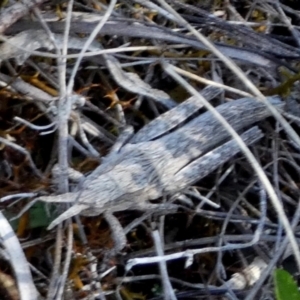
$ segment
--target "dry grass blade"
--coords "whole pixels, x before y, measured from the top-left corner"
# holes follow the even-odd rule
[[[14,232],[11,226],[7,220],[0,211],[0,232],[1,242],[4,247],[9,255],[10,263],[14,272],[17,283],[19,294],[21,300],[33,300],[38,299],[38,293],[34,284],[27,260],[25,256],[22,248],[19,241]]]
[[[45,0],[33,0],[35,1],[29,0],[25,0],[20,3],[19,2],[15,3],[9,7],[4,9],[1,13],[0,20],[0,33],[2,33],[19,19],[28,14],[32,8],[45,2]]]

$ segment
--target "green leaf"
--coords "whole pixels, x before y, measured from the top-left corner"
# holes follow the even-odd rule
[[[55,217],[54,213],[53,215],[54,206],[48,205],[48,211],[46,208],[46,204],[42,202],[36,202],[29,210],[29,220],[28,229],[32,229],[40,227],[48,227],[48,225],[52,222]],[[15,217],[15,212],[14,214],[12,213],[8,210],[3,210],[2,212],[8,220],[14,230],[16,231],[18,227],[19,221],[18,219],[10,220]],[[50,217],[48,213],[48,212],[49,211],[50,211]]]
[[[49,216],[47,211],[46,210],[46,204],[41,202],[37,202],[30,208],[29,213],[30,216],[29,227],[31,229],[39,227],[46,227],[50,224],[53,219],[53,215],[52,217]]]
[[[276,299],[279,300],[300,300],[300,293],[298,289],[298,287],[291,274],[290,274],[286,271],[282,269],[276,269],[274,273],[274,279],[275,291]]]

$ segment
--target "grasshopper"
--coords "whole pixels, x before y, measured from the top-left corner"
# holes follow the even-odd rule
[[[172,205],[164,204],[152,204],[148,202],[162,196],[169,195],[182,191],[213,171],[223,163],[227,161],[240,151],[235,141],[231,140],[228,133],[213,116],[210,112],[206,112],[193,118],[188,122],[177,128],[178,123],[174,122],[170,125],[170,120],[174,120],[174,114],[180,120],[180,114],[184,112],[185,118],[192,114],[200,107],[195,100],[191,99],[182,104],[151,122],[131,137],[124,138],[115,145],[113,151],[109,154],[101,165],[97,168],[80,183],[75,191],[60,195],[39,197],[38,200],[49,202],[69,202],[73,205],[59,216],[50,224],[49,230],[63,221],[78,214],[85,216],[93,216],[107,212],[112,213],[125,210],[139,210],[144,211],[149,209],[173,207]],[[216,109],[229,123],[236,131],[241,132],[241,136],[245,143],[249,145],[260,139],[263,135],[260,129],[256,126],[249,129],[251,125],[270,116],[270,112],[264,104],[251,98],[244,98],[220,105]],[[267,98],[275,106],[282,108],[284,103],[276,96]],[[194,105],[193,109],[186,110]]]

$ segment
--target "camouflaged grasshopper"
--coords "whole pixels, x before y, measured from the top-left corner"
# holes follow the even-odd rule
[[[75,191],[60,195],[39,197],[38,200],[49,202],[69,202],[73,205],[50,224],[49,230],[63,221],[78,214],[85,216],[93,216],[108,212],[109,213],[126,210],[144,210],[159,208],[173,208],[173,204],[151,204],[148,200],[153,200],[165,195],[172,195],[185,189],[213,171],[240,151],[235,141],[231,140],[228,133],[209,111],[193,118],[188,122],[182,125],[183,121],[194,114],[201,107],[193,97],[151,122],[131,137],[122,138],[113,148],[112,152],[107,156],[103,163],[81,182]],[[220,105],[216,109],[240,135],[248,146],[264,136],[258,127],[249,128],[253,124],[270,116],[270,112],[264,104],[251,98],[244,98]],[[203,94],[208,98],[212,98],[219,92],[214,88],[207,88]],[[269,97],[268,101],[281,109],[283,104],[279,97]]]

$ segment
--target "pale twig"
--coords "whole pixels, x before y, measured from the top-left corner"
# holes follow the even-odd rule
[[[9,260],[11,264],[16,280],[19,292],[19,296],[21,300],[33,300],[38,299],[38,293],[34,284],[27,260],[18,239],[15,234],[11,226],[2,213],[0,211],[0,230],[1,242],[9,255]]]
[[[244,97],[252,97],[252,95],[243,91],[237,89],[223,84],[219,83],[215,81],[204,78],[196,75],[192,73],[179,68],[175,66],[173,66],[174,70],[178,73],[196,81],[203,83],[207,85],[218,87],[226,91],[228,91]]]
[[[30,10],[31,9],[36,6],[46,1],[44,0],[23,0],[21,4],[21,2],[17,2],[10,6],[10,7],[6,8],[1,11],[0,20],[0,33],[2,33],[13,24],[21,18],[26,15],[27,15]]]
[[[286,112],[283,111],[282,114],[283,116],[289,119],[293,122],[297,122],[295,123],[300,124],[300,117],[294,115],[290,113]]]
[[[121,279],[117,278],[117,280],[122,282],[125,283],[129,283],[137,281],[152,280],[160,280],[161,278],[161,276],[153,274],[149,275],[141,275],[122,277]],[[216,287],[212,285],[208,285],[200,283],[192,283],[181,280],[177,278],[169,277],[170,281],[186,287],[188,287],[196,289],[205,289],[203,288],[212,289],[216,288]]]
[[[157,64],[157,57],[147,58],[135,56],[134,61],[126,63],[120,63],[120,66],[123,68],[135,66]],[[219,61],[219,59],[213,58],[208,57],[208,58],[204,57],[206,58],[199,57],[193,58],[187,57],[189,58],[181,57],[171,57],[172,61],[177,62],[185,61],[194,62],[192,61],[198,62],[202,62],[206,61],[210,62]],[[129,56],[124,54],[116,54],[115,56],[118,58],[123,58],[128,60],[132,60],[132,57]],[[176,49],[179,48],[188,48],[187,46],[183,47],[179,44],[177,48],[175,45],[172,48]],[[165,57],[166,59],[170,59],[169,58],[166,54]],[[168,49],[172,47],[170,46]],[[93,68],[92,66],[89,68]],[[104,68],[103,66],[100,68]]]
[[[164,251],[168,251],[190,247],[197,247],[204,246],[208,244],[216,244],[220,239],[219,235],[212,236],[203,238],[198,238],[186,240],[165,244]],[[224,242],[250,242],[253,238],[253,234],[227,234],[222,237]],[[151,256],[155,255],[155,251],[153,247],[149,249],[137,251],[128,255],[128,258],[132,258],[144,256]],[[277,242],[277,236],[265,233],[263,233],[260,239],[260,242],[273,243]],[[285,237],[282,237],[280,241],[282,242]],[[300,240],[298,237],[297,241],[300,242]]]
[[[176,20],[173,16],[173,15],[168,12],[169,11],[163,9],[151,1],[145,0],[134,0],[134,2],[146,7],[153,11],[154,11],[167,18],[174,21]]]
[[[244,19],[236,9],[230,2],[229,0],[225,0],[224,3],[224,9],[229,11],[229,13],[233,16],[239,21],[243,23],[244,26],[245,21]]]
[[[267,209],[266,200],[266,194],[263,188],[261,186],[260,195],[260,202],[261,216],[256,230],[253,236],[252,240],[244,244],[240,243],[236,244],[232,243],[226,243],[227,246],[231,246],[234,250],[246,248],[251,247],[258,243],[259,240],[262,234],[263,228],[265,223],[266,215],[266,207]],[[220,234],[220,239],[218,245],[220,247],[221,247],[223,240],[222,238],[224,235],[231,215],[237,207],[239,203],[240,197],[234,202],[234,203],[231,207],[222,226],[222,228]],[[217,274],[222,277],[225,277],[225,271],[221,263],[222,256],[222,252],[218,253],[216,268],[217,270]],[[235,285],[234,277],[231,281],[232,284]],[[247,279],[246,275],[244,279]],[[245,289],[245,286],[241,287]],[[247,280],[245,280],[246,282],[247,284]],[[242,273],[246,274],[245,272]]]
[[[0,202],[3,202],[11,200],[15,198],[29,198],[37,196],[37,193],[17,193],[19,194],[10,195],[0,198]]]
[[[52,43],[57,55],[60,55],[60,52],[59,47],[55,39],[55,37],[53,33],[52,32],[41,14],[40,10],[38,8],[34,7],[33,10],[34,13],[40,23],[45,31],[47,35],[47,38],[50,39],[51,43]]]
[[[41,132],[40,135],[43,136],[54,133],[57,129],[56,125],[55,127],[54,127],[50,130]]]
[[[261,214],[259,222],[256,230],[254,234],[253,240],[247,243],[243,244],[239,244],[227,243],[227,245],[229,245],[233,248],[238,249],[250,247],[256,244],[259,240],[263,230],[265,224],[266,218],[267,204],[266,193],[263,187],[261,185],[260,192],[260,210]],[[225,221],[223,226],[227,226],[227,221]],[[225,231],[224,229],[223,234]]]
[[[219,237],[218,246],[221,247],[223,243],[223,237],[227,228],[229,222],[231,218],[233,213],[238,206],[241,200],[241,197],[238,197],[232,205],[231,205],[229,210],[222,225]],[[223,254],[221,251],[217,253],[217,257],[215,271],[216,269],[216,276],[217,276],[221,279],[226,279],[226,275],[224,267],[222,263],[222,260]]]
[[[98,272],[97,268],[98,264],[98,258],[94,255],[92,253],[89,249],[86,255],[89,263],[89,268],[91,276],[91,282],[94,287],[100,292],[102,292],[102,290],[100,280],[99,280],[101,275],[103,275],[103,274],[99,275]],[[104,272],[104,274],[109,274],[114,267],[113,267]],[[106,297],[102,298],[105,299],[105,298]]]
[[[171,99],[169,95],[161,90],[155,89],[148,84],[140,78],[138,74],[130,72],[124,72],[121,67],[119,61],[111,55],[104,55],[105,62],[107,67],[115,81],[122,87],[127,90],[133,93],[145,96],[157,102],[162,104],[166,107],[170,109],[176,106],[176,102],[172,99]]]
[[[55,246],[54,257],[54,261],[53,266],[50,283],[48,287],[48,290],[46,299],[48,300],[52,300],[54,299],[59,287],[60,278],[59,271],[61,266],[62,250],[62,226],[61,224],[57,227],[56,232]]]
[[[165,300],[175,300],[177,299],[170,281],[167,269],[166,262],[164,261],[160,261],[159,263],[159,267],[162,280],[163,291]],[[159,232],[158,230],[154,230],[153,232],[152,230],[152,236],[154,243],[155,248],[158,256],[160,256],[164,255],[163,247]]]
[[[22,249],[26,249],[31,247],[41,245],[41,244],[51,240],[54,240],[54,235],[52,234],[50,234],[44,237],[38,238],[24,242],[22,242],[21,247],[22,245]]]
[[[31,264],[29,264],[31,271],[35,274],[39,276],[39,278],[41,278],[47,282],[48,281],[48,277],[44,274]],[[23,246],[22,249],[24,249]]]
[[[290,31],[293,37],[299,48],[300,48],[300,36],[299,32],[296,31],[290,20],[286,15],[282,8],[280,3],[279,2],[275,2],[274,5],[275,5],[277,10],[279,13],[279,15]]]
[[[58,90],[59,86],[57,80],[53,75],[54,74],[47,73],[44,67],[43,67],[39,64],[34,62],[31,58],[27,59],[26,64],[34,69],[39,75],[40,76],[52,86],[57,90]]]
[[[204,205],[204,204],[212,206],[214,208],[220,208],[220,205],[216,203],[211,200],[206,196],[201,195],[195,188],[194,191],[190,191],[190,190],[184,192],[184,194],[192,196],[196,198],[201,201],[202,201],[198,206],[200,207]]]
[[[61,277],[60,280],[60,284],[58,289],[57,294],[55,298],[56,300],[60,300],[64,298],[63,294],[65,290],[65,283],[67,279],[69,271],[69,268],[71,261],[73,249],[73,226],[71,220],[69,220],[67,221],[68,227],[67,239],[66,248],[67,251],[66,251],[64,264]]]
[[[68,122],[69,118],[72,108],[72,98],[71,100],[72,90],[69,94],[67,91],[66,82],[66,59],[62,57],[58,57],[57,60],[58,73],[59,83],[59,90],[58,113],[58,146],[59,144],[58,160],[60,168],[59,177],[59,192],[64,193],[68,191],[68,176],[67,178],[68,162],[67,152],[68,146]],[[70,27],[70,21],[71,13],[73,5],[73,0],[68,2],[68,10],[64,35],[62,50],[62,55],[66,55],[68,50],[67,46]]]
[[[82,154],[87,157],[92,157],[90,151],[88,150],[84,147],[71,136],[69,136],[69,145],[75,148],[76,149]]]
[[[114,144],[111,148],[110,150],[110,154],[112,153],[116,153],[120,151],[123,146],[127,143],[134,134],[134,129],[132,126],[128,126],[124,128],[122,132],[118,137]]]
[[[109,5],[104,15],[98,24],[94,29],[90,35],[88,39],[84,45],[77,59],[72,71],[71,75],[69,79],[67,90],[67,91],[70,95],[73,89],[73,88],[75,76],[82,60],[91,43],[92,43],[99,32],[109,18],[117,2],[117,0],[112,0]]]
[[[217,191],[218,187],[227,177],[232,171],[234,169],[234,165],[230,166],[232,167],[229,167],[217,181],[213,187],[210,190],[207,194],[206,196],[203,196],[208,199],[212,197],[213,194]],[[198,205],[196,209],[196,211],[202,206]],[[216,203],[215,205],[217,205]]]
[[[278,198],[281,202],[282,204],[282,201],[279,190],[280,191],[278,174],[278,161],[279,163],[278,155],[278,151],[279,145],[278,141],[279,137],[278,135],[279,131],[279,125],[277,122],[276,127],[276,129],[274,133],[274,137],[272,140],[273,158],[272,162],[273,160],[272,168],[273,166],[273,180],[274,190],[275,188],[278,196]],[[283,232],[283,228],[281,222],[279,222],[277,232],[278,239],[275,245],[275,249],[278,249],[280,237],[281,237]]]
[[[57,98],[51,96],[45,92],[31,85],[24,81],[19,77],[16,78],[0,73],[0,80],[5,82],[8,85],[21,94],[24,95],[26,100],[32,100],[36,101],[36,100],[44,102],[48,104],[51,104],[52,100],[54,102]],[[40,110],[45,111],[46,109],[47,108],[43,108]],[[39,103],[36,104],[39,105]]]
[[[57,123],[58,121],[58,143],[59,149],[58,154],[59,170],[58,179],[59,177],[58,186],[59,192],[64,193],[68,192],[69,187],[68,176],[68,159],[67,155],[68,143],[68,122],[72,107],[72,101],[71,97],[72,93],[67,93],[66,82],[66,59],[62,57],[58,57],[56,62],[58,70],[59,94]],[[55,260],[52,272],[51,280],[48,289],[47,300],[56,299],[55,295],[61,296],[62,292],[63,292],[66,279],[66,269],[69,269],[70,258],[67,259],[64,266],[64,272],[61,278],[60,284],[57,288],[56,284],[61,262],[62,250],[62,225],[57,227],[57,237],[55,245]],[[66,24],[65,28],[62,51],[60,52],[57,48],[57,54],[66,55],[68,50],[67,46],[70,26],[70,21],[73,4],[73,0],[70,0],[68,4]],[[69,227],[69,234],[71,229]]]
[[[154,64],[152,60],[150,67],[149,65],[146,76],[144,80],[146,84],[150,84],[149,83],[153,76],[154,70]],[[138,110],[140,107],[143,101],[144,97],[143,95],[139,95],[133,106],[134,108],[134,109]],[[149,105],[153,112],[156,117],[160,116],[157,108],[154,104],[152,100],[151,100],[147,102],[149,103]],[[121,67],[124,67],[124,64],[120,64]],[[158,59],[155,59],[155,63],[157,60]]]
[[[281,6],[284,11],[288,12],[288,13],[293,15],[297,18],[300,19],[300,15],[299,10],[294,9],[291,7],[287,5],[282,4],[281,2],[280,4]],[[269,2],[276,3],[279,1],[277,0],[268,0]]]
[[[102,110],[98,107],[90,102],[87,102],[86,105],[89,108],[94,112],[98,114],[102,117],[107,121],[112,123],[114,125],[118,127],[121,127],[121,123],[114,118],[109,115],[109,114]]]
[[[224,221],[227,217],[228,213],[226,212],[219,212],[201,209],[197,211],[197,215],[202,216],[208,219],[215,220]],[[248,226],[253,225],[258,225],[260,221],[256,219],[248,217],[241,215],[235,215],[237,214],[233,215],[229,221],[233,224],[248,224]],[[267,226],[273,229],[277,229],[277,225],[273,224],[270,221],[266,223]],[[233,250],[235,249],[230,249]]]
[[[95,148],[92,146],[88,140],[83,128],[82,123],[81,125],[80,117],[76,114],[72,115],[74,116],[73,119],[75,119],[76,124],[77,123],[79,136],[83,144],[87,149],[92,157],[100,157],[99,151],[98,153]]]
[[[165,48],[161,46],[130,46],[132,47],[127,47],[107,49],[103,49],[99,50],[94,48],[95,47],[88,48],[89,52],[84,53],[82,57],[91,57],[100,55],[109,54],[128,52],[158,50],[164,50]],[[28,56],[33,55],[47,58],[51,58],[55,59],[59,58],[72,59],[81,57],[80,53],[76,54],[70,54],[60,55],[49,52],[43,51],[39,51],[32,49],[23,48],[19,45],[13,42],[8,38],[4,36],[0,36],[0,41],[5,42],[9,44],[20,51],[28,54]],[[76,49],[83,47],[78,45],[73,44],[69,46]],[[57,42],[60,49],[62,46],[62,44]],[[9,58],[13,58],[15,56],[10,54]],[[43,47],[40,44],[37,48]]]
[[[13,119],[18,122],[21,123],[34,130],[41,131],[46,130],[50,128],[54,127],[53,129],[54,131],[57,124],[54,122],[50,124],[41,126],[33,124],[32,123],[27,121],[22,118],[18,117],[14,117]]]
[[[145,265],[149,264],[158,263],[162,261],[170,261],[178,259],[185,259],[186,261],[185,268],[189,267],[193,262],[193,257],[198,254],[202,254],[212,252],[226,251],[230,251],[235,250],[230,246],[224,246],[220,247],[208,247],[200,249],[192,249],[179,252],[171,254],[161,256],[157,256],[141,258],[137,258],[131,259],[128,261],[126,266],[126,270],[129,270],[135,266],[140,265]]]
[[[112,145],[116,139],[116,137],[112,134],[99,125],[95,122],[90,119],[86,116],[85,115],[81,115],[81,123],[85,131],[91,135],[92,136],[99,139],[99,140],[104,141],[110,145]]]
[[[39,178],[43,178],[44,177],[42,173],[38,170],[33,161],[29,152],[24,148],[4,138],[0,137],[0,142],[6,145],[7,146],[12,148],[22,153],[25,157],[33,171],[34,171],[35,175],[39,177]]]
[[[150,212],[148,212],[144,213],[141,217],[137,218],[134,220],[129,224],[125,227],[123,229],[124,233],[127,234],[136,227],[144,221],[148,219],[153,213],[151,210]]]

